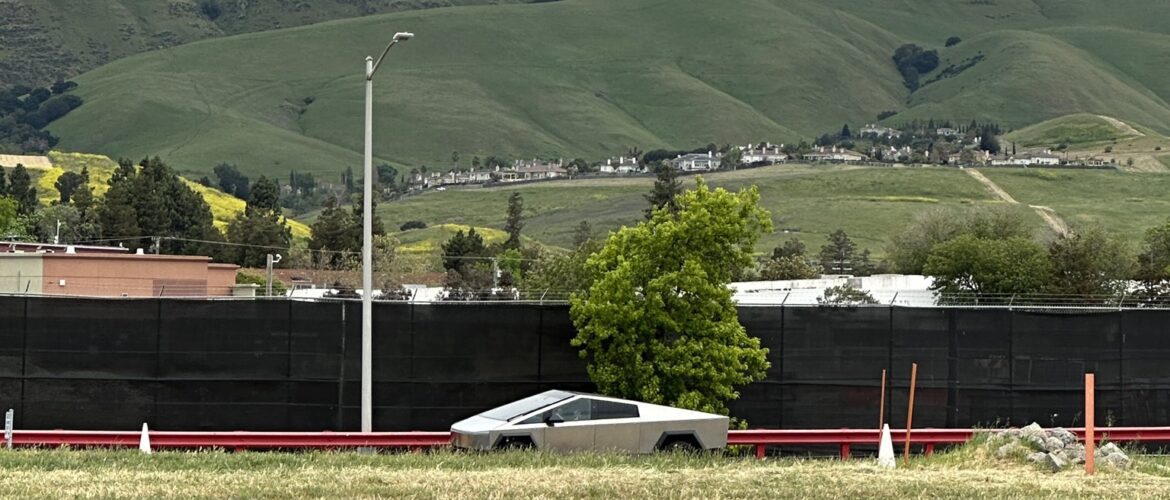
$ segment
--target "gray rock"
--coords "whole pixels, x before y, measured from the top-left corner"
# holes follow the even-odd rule
[[[1041,452],[1033,452],[1027,456],[1027,461],[1039,464],[1043,464],[1047,462],[1048,458],[1048,454]]]
[[[1079,443],[1074,443],[1065,447],[1062,451],[1065,457],[1067,457],[1068,461],[1074,464],[1083,464],[1085,461],[1085,449],[1083,445]]]
[[[1056,454],[1051,453],[1046,455],[1048,460],[1046,464],[1050,469],[1054,471],[1058,471],[1062,469],[1068,465],[1068,461]]]
[[[1051,453],[1056,451],[1061,450],[1065,447],[1065,443],[1058,438],[1054,437],[1049,437],[1044,440],[1043,449],[1046,451]]]
[[[995,457],[1000,459],[1008,457],[1015,453],[1022,448],[1018,443],[1019,442],[1011,441],[999,447],[995,453]]]
[[[1026,426],[1021,429],[1022,432],[1027,433],[1043,432],[1043,429],[1038,423],[1034,422]]]
[[[1131,459],[1123,452],[1119,451],[1107,455],[1102,460],[1102,462],[1119,469],[1125,469],[1129,467],[1131,463]]]
[[[1113,443],[1107,443],[1097,448],[1095,456],[1100,457],[1107,456],[1116,453],[1123,453],[1122,450]]]
[[[1050,436],[1061,440],[1064,445],[1067,446],[1078,442],[1078,439],[1076,435],[1066,429],[1058,427],[1049,431]]]

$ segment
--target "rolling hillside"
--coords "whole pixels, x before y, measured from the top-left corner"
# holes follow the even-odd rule
[[[1002,204],[980,184],[959,169],[926,167],[916,168],[864,168],[787,165],[709,174],[704,178],[713,185],[734,189],[757,184],[761,194],[761,205],[772,212],[775,232],[763,238],[756,250],[763,253],[795,236],[815,251],[826,242],[829,233],[843,228],[858,245],[881,256],[890,236],[920,213],[939,208]],[[493,188],[469,188],[427,193],[398,202],[379,205],[379,213],[388,228],[395,228],[409,220],[421,220],[431,225],[449,223],[501,229],[504,225],[508,196],[515,191],[523,196],[525,218],[523,234],[547,245],[571,247],[575,226],[587,220],[599,234],[641,221],[647,203],[643,196],[649,191],[654,179],[643,177],[550,182]],[[1025,206],[1012,207],[1028,219],[1039,234],[1047,231],[1040,218]],[[684,185],[693,186],[694,178],[688,176]]]
[[[290,168],[335,177],[345,166],[360,165],[363,85],[362,58],[377,53],[394,30],[411,30],[419,37],[394,50],[376,84],[376,157],[399,165],[449,168],[452,151],[460,151],[465,166],[472,155],[605,157],[637,146],[645,149],[760,140],[789,141],[872,120],[883,109],[901,112],[886,122],[915,118],[994,119],[1014,128],[1077,112],[1107,115],[1164,132],[1170,131],[1169,24],[1155,21],[1170,16],[1170,2],[1127,0],[1125,8],[1097,1],[837,0],[729,0],[721,2],[675,2],[659,0],[565,0],[548,3],[456,7],[386,14],[204,41],[125,58],[78,77],[86,104],[50,127],[63,138],[62,147],[125,156],[160,155],[187,172],[208,172],[217,161],[237,162],[245,172],[283,177]],[[925,86],[910,94],[890,59],[896,47],[909,42],[940,50],[940,68],[922,77]],[[948,36],[963,37],[962,43],[942,49]]]
[[[69,77],[125,56],[209,38],[304,25],[335,19],[423,8],[508,2],[495,0],[316,0],[311,2],[284,0],[95,0],[76,1],[55,0],[0,1],[0,63],[0,87],[13,84],[42,86],[60,77]]]

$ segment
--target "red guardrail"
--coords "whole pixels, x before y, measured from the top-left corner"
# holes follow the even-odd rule
[[[152,447],[185,449],[218,448],[238,450],[259,449],[331,449],[365,447],[417,449],[446,446],[452,439],[449,432],[378,432],[369,434],[338,432],[215,432],[148,431]],[[728,444],[754,446],[758,457],[763,457],[767,446],[839,446],[841,458],[849,458],[851,445],[877,445],[880,437],[876,429],[840,429],[818,430],[785,429],[781,430],[729,430]],[[137,447],[141,433],[131,431],[14,430],[13,446]],[[1098,440],[1105,439],[1117,442],[1170,442],[1170,427],[1116,427],[1096,429]],[[913,429],[910,444],[923,446],[926,454],[931,454],[937,445],[960,444],[969,441],[977,430],[970,429],[925,429]],[[905,443],[905,430],[891,429],[892,440],[896,443]],[[1084,428],[1068,428],[1082,439],[1084,435]]]

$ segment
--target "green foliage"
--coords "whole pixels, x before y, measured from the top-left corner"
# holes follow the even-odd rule
[[[1150,299],[1164,299],[1170,296],[1170,218],[1161,225],[1149,229],[1144,238],[1142,251],[1138,257],[1138,264],[1137,277],[1141,284],[1141,296]]]
[[[957,36],[950,36],[945,42],[945,47],[952,47],[960,43],[961,43],[962,39]]]
[[[928,258],[935,246],[963,235],[970,235],[982,239],[1006,239],[1015,237],[1028,238],[1032,230],[1021,214],[1006,207],[980,207],[959,210],[950,208],[936,209],[919,214],[912,222],[892,238],[887,254],[895,272],[906,274],[923,274]]]
[[[508,204],[507,215],[504,230],[508,234],[508,238],[504,244],[504,249],[519,249],[521,245],[521,231],[523,227],[523,200],[520,192],[515,192],[508,198]]]
[[[223,241],[222,235],[214,226],[210,207],[200,195],[187,186],[177,174],[158,157],[143,159],[138,170],[129,161],[123,160],[112,178],[98,214],[104,237],[114,239],[154,236],[177,238],[173,241],[167,241],[161,251],[166,253],[219,256],[221,248],[205,242]],[[131,249],[145,247],[148,241],[131,239],[124,243]]]
[[[646,219],[652,219],[655,211],[665,208],[670,214],[678,213],[678,204],[676,199],[683,191],[682,183],[678,178],[678,173],[672,165],[666,162],[660,162],[654,168],[656,179],[650,193],[645,196],[650,205],[645,211]]]
[[[55,181],[54,186],[58,191],[60,196],[59,201],[60,204],[69,204],[73,193],[87,184],[88,180],[81,174],[72,171],[68,171],[63,174]]]
[[[250,181],[248,177],[242,174],[236,166],[228,163],[220,163],[214,167],[213,171],[218,180],[217,185],[220,190],[241,199],[247,200],[251,198],[250,189]]]
[[[242,271],[236,272],[236,284],[252,284],[259,285],[258,295],[263,295],[267,289],[267,281],[266,277],[261,275]],[[272,288],[273,296],[284,296],[287,292],[287,288],[281,280],[275,278],[272,282]]]
[[[920,76],[934,70],[938,66],[939,58],[936,50],[925,50],[914,44],[906,44],[899,47],[893,55],[893,60],[899,72],[903,76],[904,84],[911,92],[918,90]]]
[[[924,268],[924,273],[934,278],[933,288],[945,294],[1009,295],[1014,294],[1031,294],[1044,292],[1051,278],[1052,265],[1044,248],[1027,238],[987,239],[970,234],[965,234],[937,245],[931,251]]]
[[[859,276],[866,276],[872,273],[873,267],[870,261],[870,253],[867,248],[861,252],[856,252],[856,245],[843,230],[839,229],[829,235],[829,241],[821,249],[818,256],[824,274],[847,274]]]
[[[36,210],[38,203],[37,193],[27,169],[22,164],[17,164],[8,176],[7,186],[4,192],[0,194],[10,197],[18,203],[18,212],[22,215],[29,216]],[[1,166],[0,170],[4,170]]]
[[[19,204],[14,200],[5,196],[0,196],[0,237],[7,239],[22,236],[25,231],[23,222],[20,217],[19,212]]]
[[[597,278],[586,293],[572,296],[571,316],[579,334],[572,342],[588,362],[588,371],[601,393],[679,407],[727,414],[726,402],[739,397],[735,387],[763,378],[768,367],[767,352],[756,338],[749,337],[739,322],[727,283],[751,263],[752,250],[760,235],[771,230],[770,214],[758,207],[759,193],[753,186],[734,194],[720,188],[712,190],[700,178],[696,188],[679,196],[677,215],[664,208],[655,210],[650,220],[620,230],[610,236],[602,249],[588,260],[587,267]]]
[[[326,200],[324,208],[311,228],[312,237],[308,246],[312,251],[314,265],[321,266],[332,269],[345,269],[351,261],[359,259],[356,252],[360,252],[360,240],[354,242],[355,222],[351,213],[338,205],[336,197],[330,197]],[[357,230],[360,235],[361,230],[359,226]]]
[[[1049,253],[1052,264],[1052,279],[1048,288],[1049,293],[1065,295],[1118,295],[1126,290],[1128,280],[1134,273],[1134,261],[1125,242],[1110,236],[1100,226],[1096,225],[1062,235],[1049,245]]]
[[[820,272],[820,268],[811,264],[806,256],[806,245],[797,238],[791,238],[782,245],[774,248],[770,258],[762,263],[759,272],[761,278],[767,280],[791,280],[816,278]]]
[[[878,303],[868,291],[854,288],[847,284],[824,289],[823,296],[817,299],[819,305],[823,306],[840,307],[847,307],[863,305],[870,305]]]
[[[791,257],[774,257],[764,262],[761,267],[759,272],[762,279],[767,280],[788,280],[811,279],[818,277],[820,273],[820,268],[809,263],[809,262],[804,256],[793,256]]]
[[[56,95],[47,88],[32,88],[17,86],[7,88],[0,88],[0,152],[14,151],[20,153],[43,153],[58,144],[58,138],[43,129],[47,125],[62,117],[82,104],[82,99],[75,95]],[[54,85],[54,90],[65,92],[76,86],[73,82]],[[0,78],[0,85],[5,82]]]
[[[399,227],[400,231],[407,231],[413,229],[424,229],[428,226],[425,222],[417,220],[412,220],[404,223]]]

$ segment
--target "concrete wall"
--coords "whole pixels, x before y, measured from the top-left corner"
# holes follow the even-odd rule
[[[0,258],[0,293],[21,293],[40,294],[42,281],[43,269],[41,254],[30,253],[24,254],[14,254],[4,254],[4,258]]]

